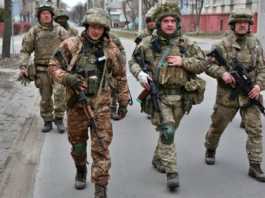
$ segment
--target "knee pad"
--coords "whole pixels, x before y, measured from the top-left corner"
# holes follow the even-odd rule
[[[159,128],[161,138],[161,142],[164,144],[165,144],[169,145],[174,143],[174,136],[176,128],[174,125],[175,124],[168,123],[164,123],[166,124],[161,124]]]
[[[81,156],[79,155],[84,155],[86,154],[87,144],[85,143],[79,143],[77,144],[73,144],[72,147],[72,154],[74,155]]]

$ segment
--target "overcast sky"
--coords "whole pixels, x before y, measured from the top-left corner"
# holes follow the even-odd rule
[[[84,3],[88,0],[63,0],[61,1],[65,3],[70,7],[72,7],[78,4],[79,2]]]

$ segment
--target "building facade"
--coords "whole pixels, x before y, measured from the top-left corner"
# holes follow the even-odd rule
[[[201,15],[200,24],[200,32],[223,32],[229,30],[228,20],[230,13],[236,9],[248,8],[252,11],[254,15],[254,19],[253,32],[257,32],[257,18],[258,0],[205,0]],[[196,27],[196,23],[195,6],[196,0],[181,0],[180,5],[182,13],[182,27],[183,31],[187,32],[191,32],[195,31]]]

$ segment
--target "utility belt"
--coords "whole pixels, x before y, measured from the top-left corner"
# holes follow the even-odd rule
[[[161,88],[159,89],[159,93],[162,95],[182,95],[183,93],[183,87],[177,87],[173,88]]]

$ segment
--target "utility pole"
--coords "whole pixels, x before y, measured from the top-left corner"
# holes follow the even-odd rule
[[[264,29],[265,25],[265,19],[264,21],[265,15],[265,1],[263,0],[258,0],[258,6],[257,6],[258,8],[257,13],[258,17],[257,30],[258,36],[261,42],[264,49],[265,49],[265,33]]]
[[[143,5],[142,4],[142,0],[139,0],[139,9],[138,24],[138,33],[141,33],[142,29],[142,9]]]

